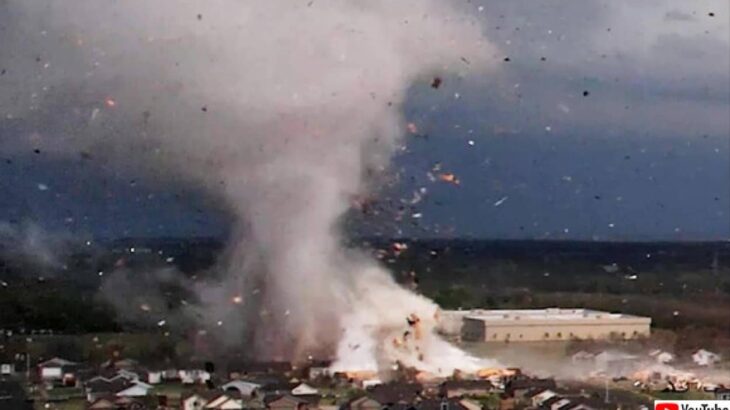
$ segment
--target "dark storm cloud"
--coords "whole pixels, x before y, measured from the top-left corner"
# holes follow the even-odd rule
[[[438,92],[422,88],[414,89],[410,114],[430,140],[413,140],[409,152],[401,157],[405,174],[414,176],[410,188],[429,185],[424,173],[437,162],[461,178],[460,187],[438,186],[432,188],[420,223],[429,227],[448,225],[452,228],[445,234],[508,237],[628,239],[717,239],[730,237],[730,33],[727,3],[714,1],[694,2],[534,2],[483,2],[484,28],[504,53],[503,70],[479,83],[464,83],[459,79],[447,79]],[[694,18],[676,21],[686,15]]]
[[[649,113],[656,133],[684,134],[703,128],[702,132],[720,134],[729,132],[730,120],[726,115],[728,104],[730,61],[728,24],[701,13],[707,18],[680,27],[664,22],[663,12],[683,6],[683,2],[663,2],[646,5],[623,1],[612,2],[579,2],[552,7],[545,2],[517,3],[489,3],[485,7],[486,30],[510,59],[500,77],[491,80],[483,92],[501,92],[508,98],[517,99],[523,108],[531,107],[535,117],[542,118],[554,111],[554,107],[577,109],[587,103],[595,109],[575,111],[576,125],[584,124],[588,127],[617,125],[641,127]],[[728,4],[710,1],[692,3],[693,10],[715,10],[718,16],[727,15]],[[684,127],[679,127],[670,120],[690,111],[695,120],[686,121]],[[606,113],[619,112],[629,106],[618,122]],[[585,91],[589,93],[588,98],[580,98]]]
[[[730,237],[730,67],[730,5],[725,1],[541,1],[522,2],[506,1],[463,2],[460,6],[479,17],[485,33],[499,48],[501,69],[489,77],[468,80],[446,76],[438,89],[432,88],[429,81],[413,85],[407,107],[407,115],[429,139],[410,138],[407,151],[397,162],[403,169],[396,195],[410,198],[413,188],[428,187],[427,199],[418,205],[424,219],[393,225],[422,236],[439,236],[446,230],[456,235],[526,237],[677,238]],[[7,69],[0,81],[18,81],[17,59],[40,59],[37,70],[43,70],[45,50],[25,50],[22,55],[5,55],[0,47],[0,69]],[[459,174],[463,184],[457,187],[430,182],[425,174],[439,161]],[[20,128],[7,119],[0,124],[0,132],[32,140],[33,129],[44,129],[45,123]],[[0,12],[0,26],[6,27],[15,19]],[[462,60],[466,66],[474,56],[464,55]],[[176,208],[181,215],[190,215],[190,210]],[[494,203],[507,195],[506,200],[495,208]],[[422,228],[411,228],[414,221]]]

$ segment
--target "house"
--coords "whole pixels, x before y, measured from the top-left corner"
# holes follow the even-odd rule
[[[250,376],[283,375],[290,376],[293,369],[290,362],[237,362],[233,360],[230,360],[226,365],[229,378],[234,379]]]
[[[566,405],[570,404],[570,400],[559,395],[555,395],[541,403],[540,408],[551,410],[558,410]]]
[[[308,402],[310,406],[308,407],[316,407],[319,403],[321,399],[321,395],[319,394],[319,390],[315,388],[304,383],[302,383],[291,389],[290,394],[298,399],[300,399]]]
[[[270,394],[280,395],[291,394],[292,389],[298,385],[293,383],[286,379],[274,377],[259,377],[253,379],[256,383],[261,385],[260,391],[266,394],[272,395]]]
[[[261,385],[254,383],[244,381],[240,380],[233,380],[219,387],[224,391],[228,391],[226,392],[234,391],[238,393],[244,397],[255,397],[260,389],[261,389]]]
[[[702,366],[711,366],[719,362],[721,359],[720,355],[717,354],[704,349],[700,349],[692,355],[692,359],[697,365]]]
[[[715,400],[730,400],[730,388],[718,387],[719,388],[715,389],[714,394]]]
[[[556,384],[554,379],[544,379],[520,377],[509,381],[505,387],[505,393],[512,397],[519,399],[523,398],[528,391],[538,389],[556,389]]]
[[[361,396],[345,404],[344,408],[348,410],[376,410],[391,409],[414,410],[481,410],[481,406],[477,403],[466,400],[452,399],[441,398],[443,399],[431,398],[419,399],[413,402],[405,403],[390,404],[381,402],[369,396]]]
[[[384,403],[381,403],[374,399],[368,396],[362,396],[349,401],[343,407],[344,409],[349,410],[380,410],[386,407]]]
[[[295,387],[291,390],[291,394],[295,396],[314,396],[319,394],[319,390],[311,386],[310,386],[305,383],[301,383]]]
[[[311,380],[319,379],[324,377],[328,377],[332,375],[332,372],[330,371],[331,361],[323,361],[311,361],[308,366],[307,373],[307,377]]]
[[[131,410],[144,409],[148,408],[145,403],[137,399],[129,398],[122,398],[110,396],[97,399],[88,405],[85,409],[94,410],[118,410],[122,409],[127,410]]]
[[[177,369],[178,368],[167,368],[163,370],[162,371],[162,380],[167,381],[179,381],[179,373]]]
[[[496,390],[495,386],[488,380],[450,380],[442,383],[440,387],[440,395],[447,398],[475,396],[479,396]]]
[[[128,388],[133,383],[123,377],[118,375],[117,376],[110,378],[99,376],[93,378],[87,381],[84,386],[87,399],[88,402],[94,402],[101,398],[105,397],[114,396],[118,392],[122,391]]]
[[[289,395],[277,396],[265,399],[266,410],[306,410],[317,409],[318,403],[311,402],[303,398]]]
[[[419,402],[414,406],[419,410],[471,410],[470,405],[465,401],[454,399],[427,399]]]
[[[122,390],[116,392],[116,396],[121,397],[141,397],[148,396],[149,391],[154,387],[141,381],[132,382],[132,383]]]
[[[134,371],[127,369],[121,369],[116,372],[116,376],[117,375],[131,381],[136,381],[140,380],[140,374]]]
[[[547,400],[556,397],[560,396],[557,392],[550,389],[539,389],[532,392],[525,397],[529,398],[533,408],[541,407]]]
[[[386,405],[401,404],[409,404],[421,399],[423,391],[423,386],[416,383],[388,383],[377,385],[368,391],[369,396],[378,402]]]
[[[116,397],[114,400],[115,404],[117,405],[119,409],[132,410],[143,410],[151,408],[147,404],[147,402],[141,398],[125,397]]]
[[[14,374],[16,371],[16,358],[13,356],[2,351],[0,351],[0,376],[8,376]]]
[[[197,392],[193,392],[181,396],[180,405],[182,410],[203,410],[208,402],[209,401],[207,395]]]
[[[482,404],[474,400],[466,399],[461,399],[457,402],[467,410],[483,410],[483,408]]]
[[[211,380],[211,374],[205,370],[199,369],[184,369],[178,371],[178,377],[183,384],[205,384]]]
[[[0,376],[7,376],[11,375],[15,373],[15,365],[13,362],[5,361],[1,361],[0,364]]]
[[[83,380],[85,384],[92,380],[103,379],[107,379],[122,378],[130,381],[136,381],[142,379],[141,373],[129,370],[110,368],[102,368],[98,371],[86,370],[77,372],[79,379]]]
[[[379,385],[383,384],[382,380],[376,378],[374,379],[363,380],[361,383],[363,389],[371,389],[378,385]]]
[[[569,392],[549,389],[536,389],[525,395],[530,397],[530,408],[550,410],[593,410],[606,407],[599,401],[581,396],[571,395]]]
[[[242,410],[244,407],[244,401],[238,394],[231,392],[217,392],[209,398],[204,408],[206,410]]]
[[[99,398],[90,403],[87,407],[87,409],[92,410],[115,410],[119,407],[115,403],[113,398],[103,397],[105,398]]]
[[[152,384],[153,385],[162,383],[163,379],[163,371],[157,370],[151,370],[145,372],[145,379],[148,384]]]
[[[78,368],[78,364],[61,358],[56,357],[38,364],[39,376],[43,382],[60,383],[66,386],[72,386],[76,384],[76,372]]]
[[[569,401],[560,407],[551,410],[595,410],[605,408],[606,404],[596,399],[589,399],[584,397],[580,397],[564,399]]]

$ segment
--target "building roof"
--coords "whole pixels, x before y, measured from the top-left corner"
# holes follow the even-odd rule
[[[591,398],[581,397],[572,397],[569,402],[564,405],[560,407],[560,410],[581,409],[585,410],[594,409],[598,409],[605,408],[605,404],[600,400]]]
[[[117,377],[109,379],[100,376],[90,380],[85,384],[85,388],[89,391],[95,393],[116,393],[125,389],[131,385],[130,381],[122,377]]]
[[[291,390],[291,394],[295,396],[319,395],[319,390],[305,383],[301,383],[295,387]]]
[[[550,407],[554,404],[560,401],[566,400],[568,400],[563,397],[558,395],[556,395],[548,398],[541,403],[542,408],[543,407]],[[567,404],[567,403],[568,402],[564,403]]]
[[[235,389],[237,391],[242,395],[247,396],[251,396],[256,390],[261,388],[261,385],[254,383],[241,380],[234,380],[220,386],[222,390],[230,391]]]
[[[414,406],[419,410],[467,410],[467,407],[462,404],[460,400],[456,399],[427,399],[422,401],[421,401]]]
[[[380,403],[388,404],[389,403],[411,403],[420,397],[423,387],[422,385],[415,383],[388,383],[375,386],[369,390],[369,396]]]
[[[293,395],[284,394],[286,395],[271,395],[266,397],[264,401],[267,407],[271,406],[273,402],[274,403],[282,403],[303,404],[310,404],[311,402],[305,398],[301,397],[291,396]]]
[[[516,390],[524,390],[539,389],[543,390],[548,389],[553,389],[557,386],[554,379],[525,378],[518,378],[508,382],[505,390],[512,392]]]
[[[111,359],[104,361],[101,365],[102,368],[123,369],[130,369],[134,368],[138,366],[138,362],[136,360],[128,358],[121,359]]]
[[[38,363],[39,368],[40,367],[62,367],[73,366],[77,365],[77,363],[57,357],[54,357],[54,358]]]
[[[577,309],[547,308],[547,309],[483,310],[472,310],[467,313],[463,313],[464,319],[480,320],[494,324],[512,324],[517,321],[521,322],[540,323],[559,323],[567,321],[575,322],[578,321],[596,321],[627,320],[643,322],[650,322],[651,318],[631,315],[620,313],[613,313],[587,309]]]
[[[152,386],[145,383],[139,382],[134,382],[129,385],[125,388],[117,392],[116,391],[116,395],[121,396],[125,396],[129,395],[136,389],[140,389],[144,390],[144,394],[146,395],[149,390],[152,389]]]

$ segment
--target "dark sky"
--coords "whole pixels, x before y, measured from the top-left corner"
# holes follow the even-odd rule
[[[728,1],[515,1],[463,2],[480,17],[487,35],[505,54],[499,70],[487,77],[465,79],[445,76],[439,89],[432,88],[428,78],[412,86],[405,117],[417,126],[419,135],[409,135],[395,161],[394,173],[400,181],[387,196],[411,199],[414,191],[425,188],[426,194],[401,224],[374,218],[365,231],[397,236],[645,240],[730,239],[730,7]],[[31,220],[50,230],[107,236],[202,235],[225,233],[228,220],[212,201],[179,185],[158,186],[131,170],[117,170],[93,158],[57,159],[43,153],[0,152],[0,207],[2,224]],[[32,125],[0,119],[0,139],[32,131]],[[428,173],[453,172],[460,181],[459,185],[430,181]]]

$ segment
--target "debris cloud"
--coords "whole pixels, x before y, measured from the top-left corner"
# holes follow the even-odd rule
[[[483,73],[494,66],[493,56],[499,54],[483,36],[477,20],[442,0],[317,1],[265,0],[248,1],[136,0],[83,0],[73,1],[9,0],[0,19],[5,28],[0,60],[8,63],[0,94],[0,112],[6,120],[21,121],[36,137],[0,141],[0,150],[40,149],[56,155],[87,156],[95,161],[143,169],[159,182],[192,184],[224,203],[236,219],[220,282],[194,285],[202,307],[195,315],[202,324],[219,324],[232,346],[251,341],[258,357],[300,358],[312,354],[337,352],[340,365],[379,369],[395,360],[427,371],[446,373],[461,365],[474,366],[470,358],[432,335],[436,304],[397,285],[388,272],[359,252],[342,249],[339,222],[354,196],[365,196],[377,188],[373,176],[386,171],[392,153],[408,130],[400,110],[410,86],[448,73],[462,75]],[[390,341],[408,326],[404,319],[413,313],[421,318],[423,330],[418,353],[394,349]],[[347,349],[352,344],[363,346],[359,350]]]

